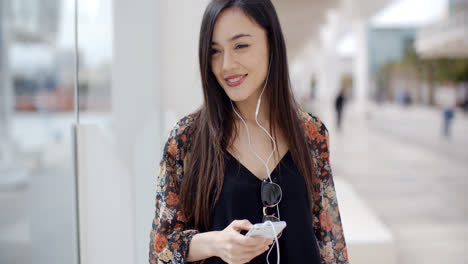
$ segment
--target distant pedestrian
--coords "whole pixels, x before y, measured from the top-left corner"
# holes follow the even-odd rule
[[[436,91],[436,102],[437,106],[441,109],[443,116],[443,124],[442,128],[443,135],[448,139],[451,135],[451,129],[452,121],[454,117],[455,113],[455,108],[457,103],[457,99],[456,88],[452,82],[446,82]]]
[[[403,93],[403,97],[402,99],[404,107],[405,105],[406,107],[411,105],[412,101],[412,99],[409,92],[408,91],[404,91]]]
[[[335,101],[336,119],[337,129],[341,131],[342,127],[342,120],[343,110],[346,99],[345,93],[345,89],[343,88],[342,88],[337,96]]]

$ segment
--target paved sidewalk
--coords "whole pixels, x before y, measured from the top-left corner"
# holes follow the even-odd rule
[[[439,153],[445,155],[449,158],[458,160],[464,162],[468,161],[468,114],[461,111],[457,111],[451,127],[452,132],[451,137],[447,138],[442,136],[442,114],[440,110],[423,106],[414,105],[407,108],[401,106],[390,104],[374,107],[370,126],[374,129],[384,134],[405,142],[412,143]]]
[[[468,187],[467,139],[468,123],[463,120],[455,120],[453,140],[446,142],[439,137],[439,127],[430,121],[434,113],[423,108],[400,109],[387,106],[371,115],[370,119],[361,118],[356,114],[346,112],[344,130],[340,133],[336,131],[330,109],[320,106],[321,111],[317,115],[323,119],[330,131],[331,153],[331,162],[335,177],[339,177],[351,183],[358,193],[380,219],[390,228],[396,240],[398,259],[398,263],[405,264],[423,263],[428,264],[453,263],[468,263],[468,217],[468,196],[466,191]]]

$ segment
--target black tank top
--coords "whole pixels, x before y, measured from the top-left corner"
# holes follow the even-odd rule
[[[307,196],[307,189],[301,175],[292,158],[289,150],[271,173],[272,180],[281,186],[283,195],[279,207],[281,220],[286,221],[287,225],[278,241],[280,246],[280,263],[289,264],[303,263],[320,264],[321,260],[318,247],[314,233],[313,223]],[[234,220],[248,219],[253,224],[262,222],[263,210],[260,191],[261,181],[226,150],[224,182],[220,196],[211,215],[210,231],[223,230]],[[266,263],[267,251],[253,259],[250,263]],[[276,245],[270,253],[269,260],[270,264],[277,263]],[[213,257],[205,260],[204,264],[226,263],[219,258]],[[270,211],[276,212],[276,209]]]

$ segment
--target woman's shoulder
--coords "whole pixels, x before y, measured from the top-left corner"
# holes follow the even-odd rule
[[[299,114],[301,120],[308,140],[309,140],[321,143],[321,142],[326,143],[327,143],[328,139],[328,130],[325,125],[320,118],[308,112],[304,111],[300,111]]]
[[[170,157],[179,159],[183,159],[187,150],[187,147],[193,133],[194,129],[194,125],[199,115],[199,111],[195,111],[184,116],[177,121],[172,127],[169,132],[164,150],[164,155],[168,155]]]
[[[200,110],[193,112],[186,115],[181,118],[175,123],[170,131],[168,139],[169,147],[170,150],[175,150],[176,147],[179,151],[183,148],[184,149],[183,154],[187,151],[186,147],[190,144],[193,133],[195,129],[195,124],[200,114]],[[305,134],[310,143],[328,143],[328,131],[325,125],[320,118],[308,112],[304,111],[299,111],[299,117],[302,122]],[[176,152],[174,151],[168,151],[171,152]]]
[[[169,133],[169,138],[175,138],[179,139],[181,138],[185,138],[190,134],[193,132],[195,123],[198,118],[199,114],[200,111],[195,111],[184,116],[177,121],[172,127]]]

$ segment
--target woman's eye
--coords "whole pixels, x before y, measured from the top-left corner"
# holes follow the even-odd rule
[[[212,55],[220,52],[219,50],[215,49],[213,49],[212,47],[211,52]]]
[[[249,46],[248,44],[239,44],[238,45],[237,44],[235,48],[237,49],[240,49],[245,48]]]

